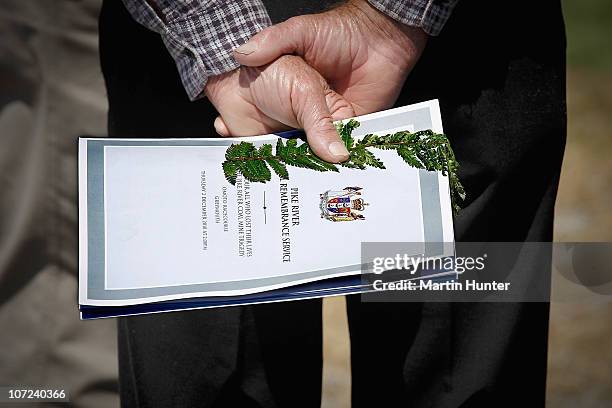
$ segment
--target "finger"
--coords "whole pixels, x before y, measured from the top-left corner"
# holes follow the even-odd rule
[[[348,160],[349,154],[344,144],[340,138],[332,121],[332,117],[327,105],[325,95],[322,89],[317,92],[311,89],[306,89],[297,108],[298,116],[298,121],[305,130],[310,147],[317,156],[326,161],[334,163],[342,162]]]
[[[341,120],[349,118],[356,116],[355,111],[351,103],[347,101],[344,97],[331,89],[328,89],[325,95],[326,103],[331,114],[332,119],[335,121]]]
[[[214,124],[215,131],[222,137],[227,137],[231,135],[230,131],[225,122],[221,116],[219,116],[215,119]]]
[[[272,62],[282,55],[289,54],[304,55],[304,46],[308,37],[312,35],[311,29],[305,17],[295,17],[281,23],[267,28],[252,37],[248,42],[234,50],[234,57],[241,65],[250,66],[261,66]]]
[[[253,111],[246,115],[242,115],[239,117],[230,115],[220,116],[215,119],[214,124],[215,129],[218,134],[224,137],[236,136],[235,137],[260,135],[273,133],[290,129],[289,127],[282,123],[272,119],[257,111]]]

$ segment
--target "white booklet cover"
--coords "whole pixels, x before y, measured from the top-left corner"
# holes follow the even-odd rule
[[[275,144],[279,135],[267,135],[245,138],[153,139],[81,138],[79,142],[79,304],[93,306],[121,306],[195,297],[247,295],[334,277],[361,274],[361,242],[454,242],[448,177],[408,166],[393,150],[376,150],[375,155],[384,162],[386,169],[368,168],[364,170],[339,167],[339,172],[321,172],[289,166],[289,180],[281,180],[275,174],[267,183],[251,183],[239,176],[235,186],[226,180],[221,166],[230,145],[246,140],[258,146],[267,143]],[[353,133],[355,139],[370,134],[383,135],[403,130],[414,131],[429,129],[443,133],[438,102],[435,100],[358,117],[361,125]]]

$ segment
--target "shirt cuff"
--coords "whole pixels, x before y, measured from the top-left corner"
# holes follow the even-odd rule
[[[166,47],[174,59],[182,82],[191,101],[203,96],[203,91],[209,77],[228,72],[240,67],[233,56],[233,50],[246,42],[255,34],[271,24],[267,11],[261,0],[237,0],[225,1],[221,0],[203,1],[193,0],[179,3],[173,0],[150,0],[144,1],[124,0],[131,14],[143,25],[160,33]]]
[[[397,21],[409,26],[422,28],[428,34],[432,36],[438,36],[452,12],[458,0],[367,0],[371,5],[383,13]]]

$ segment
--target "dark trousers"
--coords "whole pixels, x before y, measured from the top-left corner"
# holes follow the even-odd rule
[[[461,168],[460,176],[468,193],[466,207],[454,222],[458,241],[549,241],[552,237],[553,211],[565,139],[565,38],[560,3],[554,0],[499,2],[475,0],[460,2],[440,37],[431,39],[424,54],[402,90],[397,106],[435,98],[440,99],[444,129],[453,143]],[[547,354],[548,303],[420,303],[364,304],[356,297],[348,298],[352,361],[353,406],[479,407],[500,406],[544,406]],[[321,300],[308,301],[175,313],[120,319],[119,324],[119,349],[122,402],[125,406],[318,407],[321,388]],[[109,135],[117,137],[209,137],[215,135],[212,123],[217,113],[205,99],[189,103],[172,61],[158,36],[133,22],[119,1],[105,1],[100,20],[101,61],[109,96]],[[269,1],[267,6],[275,23],[293,15],[320,10],[325,4],[312,1]],[[536,279],[549,280],[550,270],[535,265],[528,272]]]

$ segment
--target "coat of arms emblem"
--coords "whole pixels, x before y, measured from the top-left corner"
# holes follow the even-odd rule
[[[320,195],[320,203],[321,217],[331,221],[346,221],[365,220],[365,216],[362,214],[365,208],[369,204],[364,201],[362,194],[362,187],[346,187],[342,190],[328,190]]]

